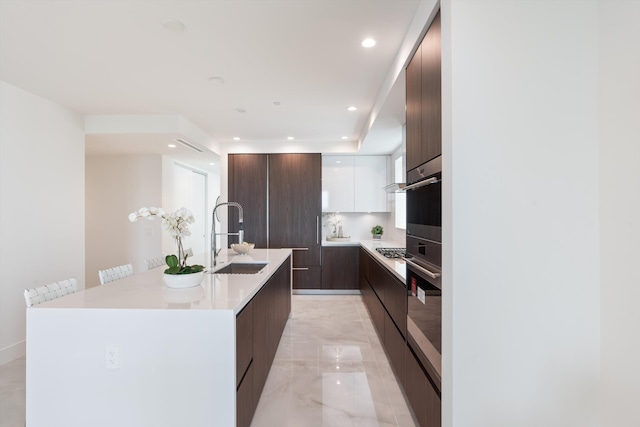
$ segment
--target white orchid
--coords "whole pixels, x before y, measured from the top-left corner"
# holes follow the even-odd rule
[[[178,260],[180,268],[186,268],[186,264],[187,256],[184,252],[181,238],[191,235],[187,225],[194,223],[195,219],[192,213],[189,209],[183,207],[168,215],[162,208],[152,207],[142,207],[137,212],[133,212],[129,214],[128,218],[130,222],[135,222],[141,218],[152,220],[156,217],[162,218],[164,228],[176,241],[178,248]]]

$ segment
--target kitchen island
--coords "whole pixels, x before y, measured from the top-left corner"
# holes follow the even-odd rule
[[[242,410],[246,417],[238,424],[245,424],[247,411],[253,412],[270,366],[291,307],[291,251],[287,249],[255,250],[248,255],[223,254],[218,260],[222,264],[244,262],[269,262],[259,274],[206,274],[201,285],[186,289],[167,289],[162,282],[162,267],[29,308],[27,314],[26,419],[29,427],[82,426],[234,426],[236,422],[236,403],[240,406],[251,400]],[[247,397],[236,401],[236,393]]]

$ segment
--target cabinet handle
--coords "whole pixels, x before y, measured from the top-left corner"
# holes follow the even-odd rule
[[[433,177],[426,180],[413,184],[406,186],[405,186],[403,190],[406,191],[418,188],[438,182],[438,178],[434,177]]]
[[[295,267],[291,269],[294,271],[307,271],[310,269],[308,268],[297,268]]]
[[[317,237],[316,244],[319,244],[319,216],[317,216],[316,219],[316,224],[317,234],[316,232]]]
[[[436,279],[441,276],[439,273],[435,273],[428,270],[420,266],[406,258],[403,258],[407,264],[408,264],[412,267],[425,274],[432,278]]]
[[[309,248],[305,248],[302,247],[298,248],[291,248],[291,250],[296,251],[305,251],[309,250]]]

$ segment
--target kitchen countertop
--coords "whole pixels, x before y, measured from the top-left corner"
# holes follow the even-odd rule
[[[217,269],[231,263],[269,262],[259,274],[212,274],[205,272],[203,281],[199,286],[183,289],[170,289],[165,286],[162,277],[164,268],[159,268],[135,274],[129,277],[72,294],[33,307],[30,309],[55,308],[112,309],[178,309],[201,310],[232,310],[237,314],[251,299],[291,254],[291,249],[255,249],[246,255],[238,255],[229,249],[220,252]]]
[[[333,242],[324,240],[322,242],[322,246],[327,247],[352,246],[359,246],[364,249],[382,264],[400,280],[404,283],[406,280],[406,264],[404,260],[387,258],[376,251],[376,248],[405,248],[405,242],[367,239],[359,240],[353,240],[342,242]]]

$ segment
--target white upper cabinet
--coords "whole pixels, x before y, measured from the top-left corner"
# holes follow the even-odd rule
[[[354,156],[322,156],[322,212],[354,212]]]
[[[336,156],[331,155],[322,157],[322,212],[388,212],[384,188],[387,180],[387,156]]]
[[[387,194],[384,189],[387,184],[387,156],[359,156],[354,157],[355,183],[354,212],[387,212]]]

